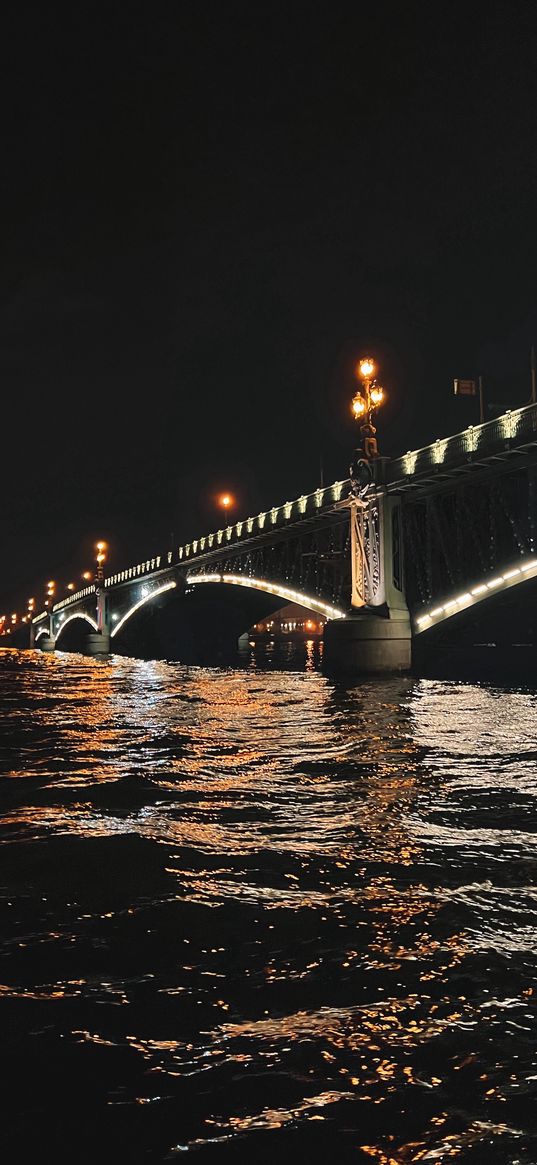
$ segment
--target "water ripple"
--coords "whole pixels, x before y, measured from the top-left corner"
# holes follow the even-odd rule
[[[93,1161],[106,1150],[116,1161],[165,1161],[190,1151],[210,1160],[324,1158],[389,1165],[459,1161],[529,1165],[537,1159],[535,1091],[537,1080],[537,771],[536,692],[401,677],[344,687],[313,671],[207,669],[113,657],[107,661],[0,650],[1,907],[0,994],[8,1071],[1,1143],[7,1160],[18,1158],[23,1127],[29,1148],[63,1160],[65,1145],[77,1145],[78,1160]]]

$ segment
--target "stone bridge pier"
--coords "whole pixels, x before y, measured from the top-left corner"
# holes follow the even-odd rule
[[[327,671],[358,674],[370,674],[409,671],[411,663],[412,629],[405,596],[401,498],[389,493],[380,485],[364,496],[350,496],[342,505],[348,508],[350,521],[351,583],[351,604],[346,618],[329,622],[325,625],[323,666]]]

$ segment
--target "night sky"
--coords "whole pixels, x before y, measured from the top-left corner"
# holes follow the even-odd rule
[[[529,399],[529,349],[537,340],[537,11],[533,3],[362,5],[304,3],[182,3],[21,7],[3,31],[1,414],[0,611],[22,609],[29,594],[41,597],[48,577],[63,585],[92,565],[93,541],[102,536],[110,542],[110,571],[154,554],[222,525],[214,497],[223,486],[237,494],[236,519],[317,487],[322,458],[326,482],[346,475],[357,432],[349,409],[355,361],[365,353],[376,356],[389,397],[379,422],[380,451],[394,456],[478,420],[477,401],[453,398],[452,377],[484,376],[492,414]]]

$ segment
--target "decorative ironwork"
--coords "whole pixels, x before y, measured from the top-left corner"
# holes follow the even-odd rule
[[[535,466],[526,465],[520,468],[515,460],[508,463],[511,471],[485,477],[479,484],[473,479],[454,477],[447,480],[443,490],[417,496],[406,495],[403,513],[406,571],[406,592],[410,608],[416,611],[473,580],[480,578],[517,558],[534,552],[534,535],[536,516]]]
[[[228,574],[238,573],[255,578],[277,579],[304,593],[317,596],[335,605],[348,606],[350,590],[350,531],[347,510],[334,511],[319,524],[299,524],[288,529],[284,537],[270,530],[265,537],[256,539],[245,545],[228,546],[227,551],[199,556],[189,571],[189,575],[208,573],[212,570]]]

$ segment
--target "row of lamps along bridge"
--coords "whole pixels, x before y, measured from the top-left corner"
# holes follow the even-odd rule
[[[362,454],[367,460],[378,455],[376,429],[372,421],[373,412],[385,401],[385,391],[376,378],[376,364],[371,358],[365,357],[359,361],[356,367],[356,375],[362,385],[353,397],[351,407],[353,415],[360,423],[360,431],[363,441]],[[94,572],[86,571],[81,575],[81,580],[86,583],[94,582],[98,585],[104,581],[104,568],[107,546],[103,540],[96,543],[96,568]],[[0,635],[11,633],[12,628],[19,622],[19,615],[15,612],[10,617],[0,614]],[[49,580],[46,585],[46,597],[43,607],[48,610],[54,605],[57,583],[53,580]],[[225,513],[229,515],[236,501],[231,493],[223,492],[218,499],[218,503]],[[28,600],[26,613],[20,618],[20,622],[28,623],[36,616],[35,597]],[[70,581],[65,588],[67,592],[74,592],[78,585]]]
[[[33,597],[28,599],[26,613],[19,617],[18,612],[13,612],[10,616],[0,615],[0,635],[9,634],[18,623],[29,623],[36,616],[36,601]],[[81,576],[81,581],[86,584],[93,582],[99,585],[104,581],[104,564],[106,560],[106,553],[107,545],[104,541],[100,541],[95,545],[96,555],[96,571],[84,571]],[[46,597],[43,603],[44,609],[49,610],[55,602],[57,586],[56,581],[51,579],[46,584]],[[77,590],[77,583],[70,582],[65,585],[65,590],[70,593]]]
[[[352,398],[351,407],[352,414],[360,424],[361,448],[355,451],[355,465],[378,458],[378,445],[376,437],[376,428],[373,422],[373,414],[384,402],[386,394],[376,375],[377,370],[375,361],[369,357],[363,357],[356,365],[355,374],[361,386]],[[105,541],[98,541],[96,545],[96,568],[94,572],[86,571],[81,576],[83,582],[89,583],[93,580],[97,587],[104,582],[104,565],[107,547]],[[532,346],[530,360],[532,389],[529,403],[535,404],[537,400],[537,384],[535,351]],[[18,623],[19,616],[16,612],[10,616],[0,615],[0,636],[10,632],[13,626]],[[228,518],[235,504],[235,499],[231,493],[225,492],[218,497],[218,503]],[[56,590],[56,583],[51,579],[47,584],[45,606],[46,610],[53,606]],[[28,599],[26,614],[19,618],[22,623],[29,623],[35,615],[35,598]],[[479,377],[480,403],[480,415],[483,422],[483,405],[482,382]],[[67,592],[73,592],[78,588],[73,581],[66,585]],[[474,381],[460,382],[454,381],[455,385],[462,383],[472,385],[475,393]],[[352,484],[354,466],[351,466],[350,473]]]

